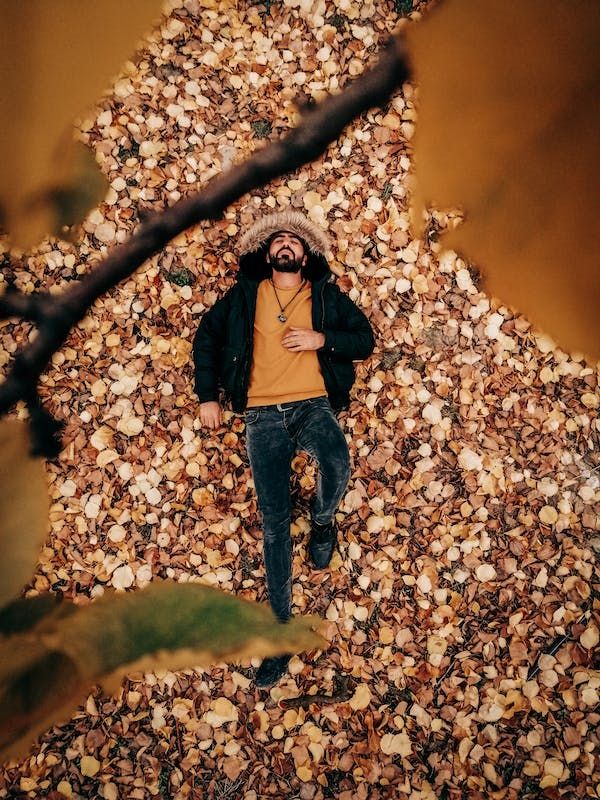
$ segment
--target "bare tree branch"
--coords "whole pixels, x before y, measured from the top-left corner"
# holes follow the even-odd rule
[[[345,90],[304,111],[299,125],[282,138],[255,152],[249,160],[212,179],[202,191],[145,220],[127,242],[117,247],[87,275],[60,294],[39,293],[27,295],[13,289],[0,296],[0,319],[19,317],[35,322],[38,328],[38,336],[16,354],[11,370],[0,388],[0,418],[20,399],[33,404],[38,380],[53,355],[63,344],[73,326],[83,318],[96,299],[130,275],[149,258],[158,252],[174,237],[200,221],[220,218],[227,207],[247,193],[319,157],[331,142],[336,140],[348,123],[370,108],[382,104],[409,78],[409,65],[403,40],[394,36],[383,49],[375,67],[366,71]]]

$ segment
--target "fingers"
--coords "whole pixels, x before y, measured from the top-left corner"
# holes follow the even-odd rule
[[[211,429],[215,429],[221,426],[222,422],[222,417],[221,412],[209,412],[200,415],[200,421],[202,425]]]
[[[283,346],[290,347],[296,345],[307,345],[307,334],[308,332],[304,330],[300,330],[299,332],[295,333],[288,333],[283,337],[282,342]]]

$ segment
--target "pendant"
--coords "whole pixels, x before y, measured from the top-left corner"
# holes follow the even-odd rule
[[[285,323],[287,320],[287,318],[284,313],[280,313],[282,314],[278,315],[278,319],[280,322]]]

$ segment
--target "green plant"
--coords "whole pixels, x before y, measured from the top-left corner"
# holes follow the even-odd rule
[[[10,419],[0,422],[0,546],[2,553],[0,579],[0,756],[6,758],[23,752],[36,736],[52,724],[69,715],[93,684],[99,683],[109,691],[116,689],[122,677],[130,671],[187,668],[251,656],[264,656],[324,647],[324,641],[312,628],[314,620],[301,617],[281,626],[267,606],[255,604],[202,584],[156,581],[140,591],[121,593],[112,591],[96,601],[84,606],[61,601],[60,596],[49,594],[14,600],[15,596],[30,577],[47,530],[48,500],[43,460],[29,455],[29,434],[25,422]]]

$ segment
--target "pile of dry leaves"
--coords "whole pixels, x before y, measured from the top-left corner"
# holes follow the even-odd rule
[[[84,604],[110,586],[131,591],[158,577],[207,582],[245,597],[266,601],[260,524],[246,451],[243,418],[228,411],[219,431],[200,429],[192,380],[191,341],[202,315],[236,280],[235,240],[240,228],[257,214],[292,205],[329,229],[335,242],[333,267],[339,284],[367,314],[378,338],[375,353],[358,367],[350,408],[338,415],[351,451],[353,477],[339,511],[340,549],[328,571],[313,572],[306,561],[307,502],[315,486],[316,464],[303,452],[293,460],[294,611],[325,617],[330,649],[293,658],[289,676],[267,694],[253,688],[251,662],[200,671],[132,675],[115,698],[95,691],[71,721],[46,733],[27,759],[6,764],[0,777],[0,798],[236,798],[369,799],[595,797],[600,790],[599,734],[600,702],[598,559],[600,548],[600,397],[597,368],[558,349],[524,319],[482,293],[478,271],[435,242],[452,218],[434,213],[423,241],[409,232],[408,181],[416,96],[408,84],[387,107],[361,116],[319,162],[279,180],[229,210],[224,219],[190,230],[99,302],[72,334],[43,379],[41,393],[48,408],[67,423],[64,451],[50,468],[51,529],[31,591],[55,591]],[[409,4],[379,0],[284,0],[260,6],[246,1],[174,0],[171,13],[80,129],[112,184],[105,203],[87,218],[84,237],[76,246],[52,240],[34,252],[14,276],[20,289],[65,286],[131,233],[143,210],[165,207],[294,125],[299,95],[317,100],[361,72]],[[31,330],[27,323],[2,324],[2,367]],[[335,694],[334,701],[280,708],[279,700],[305,694]]]

